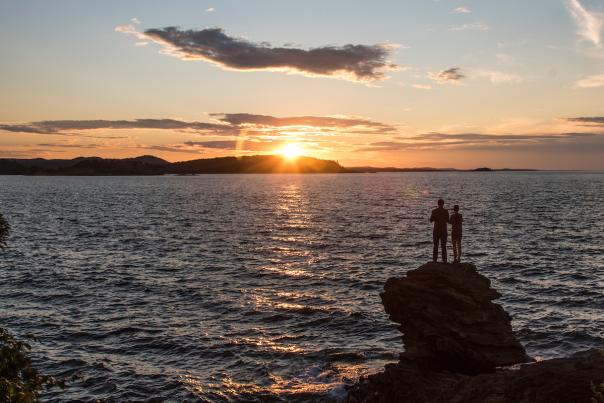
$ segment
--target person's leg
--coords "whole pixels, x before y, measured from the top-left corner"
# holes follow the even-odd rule
[[[457,238],[453,237],[452,238],[452,244],[453,252],[454,262],[457,262],[458,260],[458,242]]]
[[[458,241],[458,258],[457,256],[458,262],[460,262],[461,258],[462,250],[461,243],[462,239],[460,236],[457,241]]]
[[[442,252],[442,260],[445,264],[447,261],[447,236],[446,234],[442,236],[440,240],[441,244]]]
[[[433,234],[433,261],[435,262],[437,261],[438,253],[438,249],[439,237],[435,234]]]

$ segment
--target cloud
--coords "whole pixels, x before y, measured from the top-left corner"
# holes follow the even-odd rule
[[[604,25],[604,19],[601,13],[591,12],[587,11],[578,0],[567,0],[567,7],[577,26],[577,34],[585,40],[596,46],[599,46],[601,42],[601,32]]]
[[[36,146],[44,147],[61,148],[82,148],[93,149],[102,147],[101,145],[97,144],[60,144],[62,143],[57,144],[43,143],[41,144],[36,144]]]
[[[139,145],[135,148],[143,149],[160,151],[169,152],[182,153],[197,154],[201,154],[202,152],[201,150],[195,149],[181,145]]]
[[[63,153],[63,150],[47,149],[37,149],[15,150],[8,150],[4,149],[0,151],[0,158],[31,158],[32,153],[44,154],[49,153]]]
[[[116,32],[128,34],[139,34],[134,24],[123,24],[123,25],[119,25],[114,28],[115,33]]]
[[[548,140],[563,140],[572,139],[580,137],[588,137],[598,135],[597,133],[563,133],[541,134],[494,134],[472,133],[449,133],[429,132],[413,137],[417,140],[431,140],[444,141],[457,140],[474,142],[475,141],[525,141]]]
[[[273,127],[278,128],[300,126],[336,129],[349,129],[355,132],[360,130],[365,131],[370,131],[378,133],[392,133],[396,131],[396,128],[390,125],[365,119],[344,117],[314,116],[284,117],[277,117],[265,115],[242,113],[235,113],[231,114],[220,113],[210,115],[219,119],[219,121],[232,125],[238,126]]]
[[[466,78],[466,76],[462,74],[461,69],[462,68],[456,67],[438,72],[432,72],[428,73],[428,78],[436,81],[440,84],[449,83],[459,83],[461,79]]]
[[[401,141],[387,141],[373,142],[356,149],[356,151],[390,151],[413,150],[442,150],[452,148],[460,148],[487,149],[513,147],[518,148],[545,147],[571,147],[580,142],[586,147],[591,144],[604,150],[604,133],[591,133],[587,132],[544,134],[505,134],[501,135],[478,133],[445,133],[431,132],[412,137],[405,138]]]
[[[215,8],[214,7],[210,7],[205,10],[207,12],[211,12],[215,11]]]
[[[483,70],[479,69],[477,70],[473,70],[471,73],[473,76],[486,78],[493,84],[501,84],[518,83],[523,81],[523,78],[515,74],[500,71],[492,70]]]
[[[489,26],[482,22],[475,22],[471,23],[467,23],[462,25],[456,26],[450,26],[449,31],[457,32],[466,31],[486,31],[491,30]]]
[[[42,121],[33,122],[22,124],[0,124],[0,130],[16,132],[42,134],[61,135],[74,131],[96,130],[103,129],[145,129],[178,130],[208,133],[218,135],[229,135],[236,134],[236,129],[220,124],[200,122],[188,122],[171,119],[137,119],[135,120],[64,120]]]
[[[585,77],[577,81],[574,86],[576,88],[595,88],[604,87],[604,73],[598,74]]]
[[[603,126],[604,128],[604,117],[578,117],[574,118],[568,118],[564,120],[571,122],[576,123],[578,123],[587,126]]]
[[[462,6],[455,8],[452,10],[451,11],[452,14],[468,14],[472,13],[472,10],[469,8],[465,6]]]
[[[429,85],[419,84],[414,84],[410,86],[413,88],[423,90],[430,90],[433,88]]]
[[[96,130],[167,130],[206,136],[279,136],[304,136],[363,135],[368,134],[372,135],[393,134],[397,132],[397,127],[363,118],[334,116],[310,116],[278,117],[266,115],[243,113],[212,113],[213,122],[186,121],[171,119],[100,120],[57,120],[10,124],[0,123],[0,131],[37,134],[110,139],[115,138],[128,138],[123,136],[110,136],[97,134],[91,135],[84,132]]]
[[[357,82],[368,82],[386,79],[385,72],[398,69],[398,67],[387,59],[397,46],[392,44],[328,46],[306,49],[290,47],[275,47],[266,43],[255,43],[239,38],[228,36],[221,28],[209,28],[201,30],[181,30],[175,26],[158,29],[149,29],[142,33],[137,31],[135,25],[122,25],[114,28],[118,32],[134,35],[141,41],[151,40],[165,47],[165,52],[186,60],[202,60],[219,66],[226,70],[247,71],[276,71],[300,74],[312,77],[327,77],[344,79]]]

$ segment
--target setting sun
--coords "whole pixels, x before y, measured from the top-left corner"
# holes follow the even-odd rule
[[[281,149],[277,151],[278,153],[287,159],[294,159],[302,155],[303,150],[302,149],[299,144],[293,143],[291,143],[286,145]]]

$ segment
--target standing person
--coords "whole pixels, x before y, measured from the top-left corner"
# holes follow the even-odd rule
[[[461,253],[462,225],[463,221],[462,214],[459,213],[459,205],[454,205],[453,209],[454,213],[450,217],[449,223],[452,225],[452,233],[451,231],[452,238],[452,242],[454,258],[454,263],[460,263]]]
[[[444,199],[438,199],[438,208],[433,210],[430,218],[430,222],[434,222],[433,233],[433,241],[434,245],[433,250],[433,261],[436,262],[438,255],[438,249],[439,243],[441,244],[442,256],[442,260],[445,264],[447,261],[447,247],[446,249],[448,226],[449,218],[449,214],[447,210],[443,208],[444,204]]]

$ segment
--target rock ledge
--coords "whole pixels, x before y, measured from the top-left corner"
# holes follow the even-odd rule
[[[510,317],[501,306],[491,302],[500,297],[499,293],[490,287],[490,281],[478,273],[473,264],[452,264],[428,263],[415,270],[409,271],[405,277],[388,279],[381,296],[384,307],[392,320],[400,324],[405,350],[398,363],[387,365],[384,372],[362,378],[349,389],[347,403],[371,402],[388,403],[402,402],[411,403],[451,403],[474,402],[478,403],[589,402],[593,394],[590,385],[604,382],[604,351],[592,350],[569,357],[533,363],[513,333]]]

